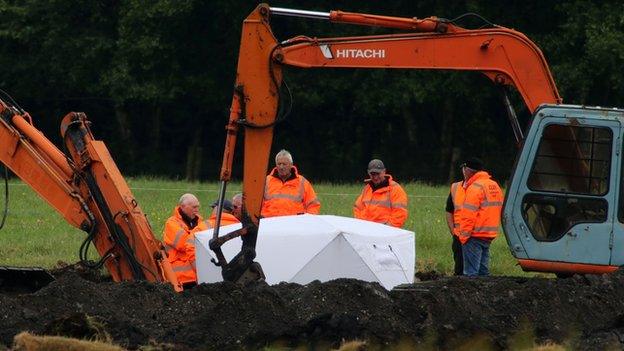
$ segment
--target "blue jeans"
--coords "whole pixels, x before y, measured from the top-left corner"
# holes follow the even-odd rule
[[[490,241],[472,237],[462,246],[463,260],[463,272],[465,276],[485,276],[489,275],[489,271],[488,267],[489,263],[489,251]]]

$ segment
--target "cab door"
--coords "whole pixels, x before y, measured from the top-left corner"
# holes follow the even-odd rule
[[[614,245],[614,221],[617,216],[616,195],[619,190],[618,178],[620,161],[621,126],[618,117],[598,110],[575,107],[550,106],[539,110],[528,133],[507,195],[503,217],[503,224],[509,245],[523,268],[530,270],[549,270],[534,267],[549,267],[545,262],[551,264],[552,271],[574,271],[577,265],[610,265],[612,261],[612,252]]]
[[[613,237],[611,261],[611,265],[619,267],[624,265],[624,160],[621,160],[618,174],[615,182],[619,188],[617,195],[618,196],[617,201],[616,217],[614,221],[613,232]],[[620,142],[624,142],[624,135],[620,135]],[[622,150],[622,146],[620,146],[620,150]],[[622,133],[624,133],[623,129]]]

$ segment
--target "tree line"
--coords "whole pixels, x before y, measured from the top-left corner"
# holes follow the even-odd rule
[[[105,141],[124,175],[152,175],[186,179],[217,180],[219,174],[230,101],[232,96],[242,21],[257,4],[240,0],[155,0],[150,2],[135,0],[33,0],[0,1],[0,86],[34,117],[35,125],[59,146],[59,122],[69,111],[83,111],[90,117],[96,137]],[[498,89],[479,73],[406,70],[306,69],[285,69],[284,76],[292,94],[292,109],[287,119],[276,126],[273,150],[290,149],[303,174],[315,181],[351,182],[363,179],[368,159],[381,158],[398,181],[417,180],[443,184],[456,177],[456,166],[460,159],[473,155],[481,157],[497,179],[505,180],[510,174],[517,148]],[[494,23],[523,32],[542,49],[565,103],[621,107],[620,97],[624,96],[624,80],[620,71],[624,57],[624,4],[617,1],[455,1],[451,2],[398,0],[381,2],[281,0],[269,5],[328,12],[332,9],[404,17],[436,16],[452,19],[466,13],[477,13],[484,19],[474,16],[461,17],[456,24],[473,29]],[[325,37],[379,34],[387,30],[299,18],[272,17],[271,22],[278,41],[298,35]],[[523,126],[527,126],[530,116],[518,95],[511,95]],[[240,178],[241,148],[236,157],[235,177]]]

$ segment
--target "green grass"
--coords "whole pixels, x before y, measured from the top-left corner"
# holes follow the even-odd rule
[[[4,227],[0,232],[0,265],[55,267],[58,261],[77,262],[78,249],[86,234],[71,226],[45,202],[41,199],[26,185],[17,179],[9,182],[9,214]],[[446,227],[444,207],[449,188],[444,186],[432,186],[420,183],[403,184],[409,196],[409,217],[404,228],[416,232],[416,269],[421,271],[432,270],[451,275],[453,265],[451,250],[451,238]],[[136,198],[149,220],[157,238],[162,238],[162,232],[165,222],[182,193],[191,192],[197,194],[202,204],[201,214],[205,216],[210,213],[210,205],[218,196],[219,183],[197,183],[146,178],[126,179]],[[323,183],[313,185],[322,204],[321,214],[330,214],[343,216],[351,216],[353,203],[361,190],[361,184],[340,185]],[[494,242],[491,249],[491,272],[495,275],[533,275],[521,271],[510,253],[502,234]],[[228,186],[228,198],[241,189],[240,183],[233,183]],[[4,200],[0,194],[0,204]]]

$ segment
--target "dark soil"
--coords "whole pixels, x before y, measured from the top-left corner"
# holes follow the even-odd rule
[[[517,348],[517,343],[558,343],[582,350],[623,349],[624,343],[624,272],[595,276],[577,276],[567,279],[500,277],[477,278],[445,277],[434,272],[422,273],[418,283],[387,291],[379,285],[348,279],[341,279],[325,283],[315,282],[304,286],[284,283],[274,286],[258,283],[242,287],[229,283],[202,285],[182,293],[176,293],[167,285],[141,282],[115,283],[97,274],[70,266],[52,272],[58,279],[32,294],[0,292],[0,345],[10,346],[15,335],[22,331],[30,331],[37,334],[60,335],[91,339],[107,335],[115,343],[131,349],[148,344],[157,344],[168,350],[219,350],[258,349],[270,345],[288,346],[305,345],[318,349],[335,347],[345,340],[365,340],[375,349],[399,344],[452,350],[477,338],[494,350]]]

